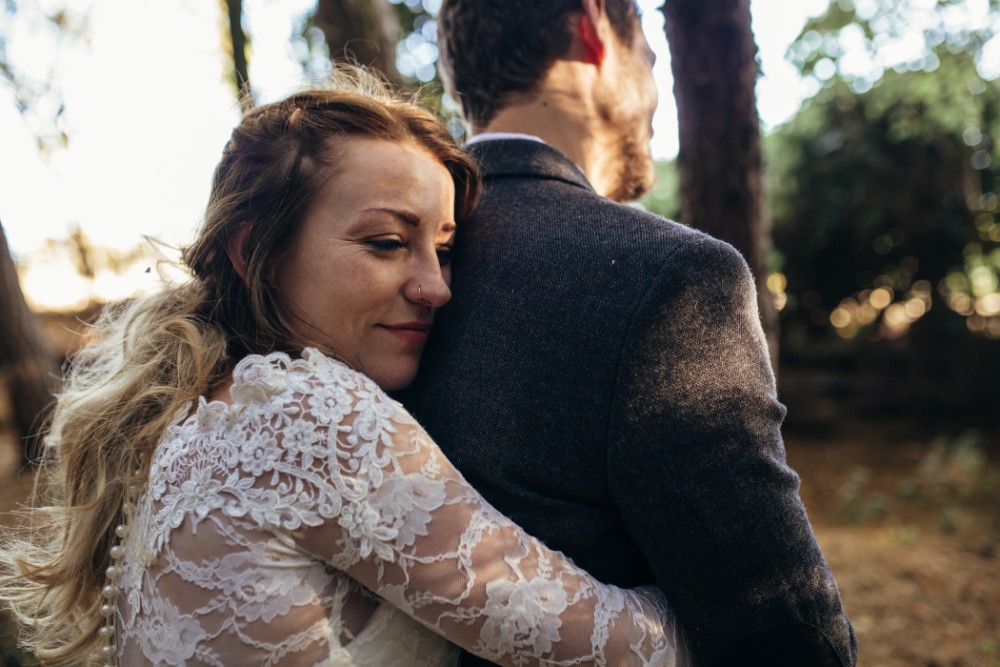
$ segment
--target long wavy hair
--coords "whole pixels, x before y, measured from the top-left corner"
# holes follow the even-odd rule
[[[275,351],[299,352],[306,342],[295,338],[271,278],[295,243],[306,210],[330,175],[351,165],[337,163],[336,142],[349,137],[375,138],[421,146],[448,169],[456,187],[456,221],[469,215],[481,188],[477,169],[434,115],[413,101],[396,96],[370,74],[350,68],[340,71],[331,89],[305,91],[248,112],[232,134],[214,174],[213,186],[203,223],[195,242],[181,254],[192,279],[156,294],[106,308],[81,351],[75,354],[52,418],[32,508],[23,527],[5,535],[0,551],[0,598],[8,602],[21,627],[21,643],[43,662],[56,665],[90,664],[99,652],[103,585],[116,525],[128,519],[128,488],[145,485],[152,452],[170,420],[192,400],[209,393],[227,377],[234,363],[247,354]],[[245,228],[242,278],[229,255],[230,240]]]

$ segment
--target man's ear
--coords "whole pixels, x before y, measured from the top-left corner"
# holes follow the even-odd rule
[[[605,0],[581,0],[582,13],[579,19],[579,28],[581,44],[587,63],[599,66],[603,64],[605,56],[605,41],[600,32],[599,27],[604,17]]]
[[[226,245],[226,252],[235,270],[239,276],[244,282],[246,281],[245,268],[245,260],[244,253],[250,230],[250,224],[244,222],[238,228],[228,239]]]

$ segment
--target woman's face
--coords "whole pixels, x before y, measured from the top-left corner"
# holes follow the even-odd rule
[[[454,238],[454,184],[447,169],[426,150],[414,144],[402,144],[380,139],[348,138],[336,143],[338,167],[306,212],[300,236],[276,276],[277,289],[289,314],[294,333],[306,340],[327,345],[344,360],[388,390],[402,389],[414,380],[436,308],[443,306],[451,298],[449,257]]]

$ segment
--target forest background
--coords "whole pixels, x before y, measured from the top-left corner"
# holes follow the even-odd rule
[[[761,21],[779,0],[668,1],[643,3],[650,42],[664,42],[657,71],[662,101],[657,123],[658,185],[639,205],[725,238],[742,250],[757,274],[762,313],[775,356],[781,400],[790,408],[785,436],[789,459],[802,477],[804,499],[858,632],[863,666],[1000,665],[1000,262],[1000,0],[833,0],[796,4],[802,22],[773,66],[774,38]],[[190,238],[217,154],[241,112],[237,99],[267,101],[291,91],[288,82],[323,78],[334,56],[348,52],[404,87],[426,86],[428,97],[461,137],[454,104],[442,97],[436,67],[435,0],[239,1],[179,4],[191,14],[183,37],[168,39],[156,29],[164,11],[153,2],[1,0],[0,18],[0,151],[0,317],[0,449],[0,513],[25,499],[32,474],[21,466],[21,438],[31,435],[44,408],[26,399],[51,393],[61,361],[77,345],[79,329],[106,301],[156,287],[158,263]],[[80,123],[89,106],[91,117],[133,136],[141,150],[123,157],[150,165],[184,135],[189,168],[158,173],[117,163],[99,185],[66,176],[73,162],[102,152]],[[219,83],[207,96],[191,98],[181,70],[147,64],[182,60],[196,50]],[[73,86],[82,66],[116,62],[116,71],[132,72],[82,92]],[[102,51],[108,13],[120,15],[113,29],[128,36],[126,51]],[[32,662],[13,647],[13,630],[2,625],[0,665]],[[44,191],[25,196],[29,177],[37,170],[55,170]],[[152,107],[174,109],[175,123],[143,124]],[[128,95],[145,77],[160,96]],[[10,143],[13,136],[30,137],[32,156]],[[794,68],[795,77],[767,76],[781,68]],[[736,131],[752,122],[752,142]],[[150,229],[147,219],[174,220]],[[264,29],[269,20],[288,29]]]

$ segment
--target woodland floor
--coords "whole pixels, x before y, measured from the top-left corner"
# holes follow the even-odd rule
[[[842,597],[858,635],[861,667],[1000,667],[1000,431],[970,431],[962,427],[867,419],[827,428],[789,426],[785,434],[789,461],[802,477],[802,494],[820,542],[840,586]],[[0,431],[0,525],[13,522],[11,511],[28,496],[31,476],[17,474],[12,439]],[[0,667],[32,663],[14,650],[9,626],[0,625]]]

